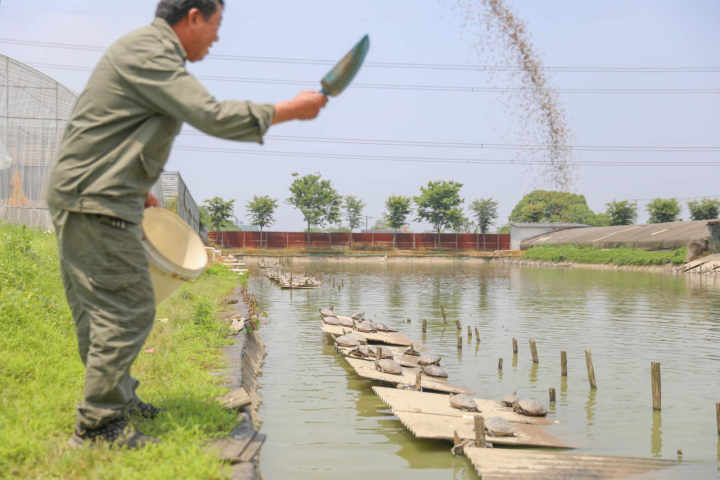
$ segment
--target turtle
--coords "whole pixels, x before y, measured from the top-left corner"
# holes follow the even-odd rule
[[[536,400],[532,399],[525,400],[520,400],[515,403],[512,409],[517,413],[528,416],[541,417],[547,415],[547,410],[541,403]]]
[[[339,315],[336,316],[338,323],[338,325],[340,325],[344,327],[354,328],[354,321],[350,317]]]
[[[442,368],[436,365],[430,365],[426,366],[422,366],[422,373],[432,377],[443,378],[447,378],[448,376],[447,372]]]
[[[367,359],[374,358],[374,354],[372,348],[365,344],[360,344],[353,348],[348,352],[348,355],[356,358]]]
[[[333,325],[335,326],[340,325],[338,320],[337,317],[333,316],[326,316],[322,319],[325,324],[329,325]]]
[[[343,335],[336,338],[335,341],[338,346],[345,347],[355,347],[361,344],[366,343],[366,340],[360,335],[356,333],[350,333]]]
[[[360,332],[369,333],[373,333],[378,332],[374,323],[368,320],[363,320],[365,321],[357,322],[355,324],[355,328]]]
[[[320,309],[320,313],[322,317],[335,317],[338,315],[331,309]]]
[[[505,395],[502,400],[501,403],[505,406],[509,407],[513,407],[515,403],[519,400],[517,394],[517,392],[513,392],[512,394]]]
[[[498,417],[492,417],[485,420],[485,427],[489,436],[494,437],[509,437],[516,436],[515,430],[510,422],[502,418]]]
[[[381,323],[375,323],[376,329],[380,332],[396,332],[399,331],[385,324]]]
[[[411,344],[409,348],[408,348],[404,351],[404,355],[413,356],[419,356],[421,355],[419,351],[418,351],[414,348],[414,344]]]
[[[375,369],[383,373],[398,375],[402,374],[402,366],[393,360],[387,359],[382,359],[375,362]]]
[[[365,317],[365,313],[363,312],[357,312],[351,316],[352,319],[357,320],[363,320]]]
[[[449,395],[449,401],[450,405],[454,408],[466,411],[477,412],[478,410],[474,400],[472,396],[464,394],[459,394],[457,395]]]
[[[418,364],[422,366],[435,365],[439,365],[441,358],[441,357],[434,355],[427,354],[423,354],[419,356],[418,360]]]

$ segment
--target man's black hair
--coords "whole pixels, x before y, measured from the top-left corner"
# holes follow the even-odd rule
[[[161,0],[157,7],[155,16],[166,20],[171,27],[176,24],[186,16],[191,9],[197,8],[207,20],[217,11],[218,5],[224,6],[224,0]]]

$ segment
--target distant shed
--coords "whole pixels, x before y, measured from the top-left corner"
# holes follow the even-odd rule
[[[511,250],[521,250],[521,241],[540,235],[567,229],[580,228],[588,227],[588,225],[571,223],[519,223],[511,222],[510,225],[511,229],[510,233],[511,243]]]
[[[597,248],[614,248],[623,247],[650,250],[664,250],[684,247],[693,241],[704,241],[710,239],[709,220],[697,221],[603,227],[594,227],[567,229],[539,235],[523,240],[520,245],[521,250],[540,245],[568,245],[589,246]]]

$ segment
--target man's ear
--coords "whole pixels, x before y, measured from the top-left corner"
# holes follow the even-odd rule
[[[193,8],[188,11],[188,17],[189,24],[194,25],[195,25],[199,24],[202,13],[199,9],[195,8]]]

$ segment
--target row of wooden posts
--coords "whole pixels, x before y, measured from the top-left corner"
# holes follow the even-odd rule
[[[658,411],[662,410],[661,393],[661,385],[660,362],[651,362],[651,379],[652,401],[652,409]],[[585,349],[585,356],[589,385],[591,389],[597,389],[597,382],[590,349]],[[533,363],[539,364],[539,358],[535,339],[530,337],[529,342],[530,351]],[[561,377],[568,377],[567,362],[567,351],[561,351]],[[462,350],[463,341],[461,332],[462,328],[459,320],[456,320],[456,327],[458,332],[457,341],[457,346],[458,350]],[[720,434],[720,403],[716,403],[716,410],[718,436]],[[549,399],[550,403],[555,403],[556,399],[556,393],[555,388],[549,388]],[[513,354],[517,356],[518,350],[518,341],[513,336],[512,341]],[[444,306],[440,306],[443,323],[447,322]],[[427,320],[422,319],[422,332],[427,334]],[[471,341],[472,335],[471,327],[467,326],[468,343]],[[498,370],[503,370],[503,358],[498,358]],[[477,327],[475,327],[475,336],[478,343],[480,342],[480,336]],[[484,421],[480,418],[480,422]]]

